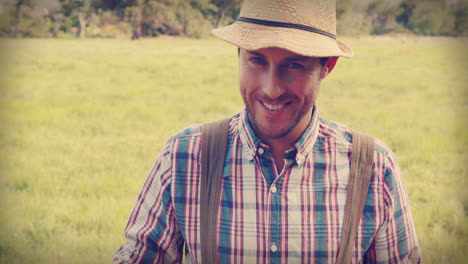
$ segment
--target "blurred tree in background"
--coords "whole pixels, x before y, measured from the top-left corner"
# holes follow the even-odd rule
[[[367,8],[368,3],[364,1],[340,0],[336,1],[337,28],[337,32],[340,36],[344,35],[351,36],[368,35],[370,31],[370,23],[365,17],[365,11]]]
[[[453,11],[455,31],[455,35],[462,36],[468,36],[468,1],[460,1],[454,5]]]
[[[241,4],[241,0],[212,0],[212,4],[214,8],[210,10],[213,12],[207,17],[212,17],[212,25],[217,28],[224,24],[228,24],[232,22],[236,19],[239,12]]]
[[[210,30],[209,20],[202,14],[207,14],[216,7],[207,0],[188,1],[184,0],[127,0],[129,1],[122,1],[127,3],[124,13],[124,20],[128,21],[133,27],[132,39],[137,39],[143,36],[157,36],[162,34],[178,36],[201,37]]]
[[[454,28],[455,17],[453,15],[450,11],[448,6],[445,0],[427,0],[423,1],[420,1],[416,4],[414,4],[414,8],[412,8],[411,13],[408,20],[407,27],[417,34],[424,35],[451,35],[451,31],[455,33]]]
[[[95,7],[91,5],[91,0],[59,0],[60,4],[61,2],[60,8],[56,14],[60,16],[61,14],[65,18],[66,24],[65,22],[66,31],[70,26],[77,28],[77,37],[82,38],[86,38],[86,29],[91,19],[96,16]]]
[[[208,36],[211,29],[231,23],[237,18],[242,0],[4,0],[0,5],[0,36],[15,37],[129,37],[136,39],[143,37],[153,37],[161,35],[183,36],[197,38]],[[468,1],[464,0],[337,0],[337,30],[339,35],[357,36],[362,35],[400,34],[468,36]]]
[[[13,26],[13,33],[16,38],[20,35],[20,31],[22,30],[21,25],[22,27],[21,22],[24,20],[21,18],[28,18],[28,13],[23,11],[25,8],[29,8],[33,7],[33,1],[31,0],[18,0],[15,4],[14,16],[13,23],[12,28]]]
[[[366,10],[366,14],[371,23],[370,34],[380,35],[385,34],[392,32],[399,31],[400,28],[404,28],[399,24],[398,25],[397,18],[401,12],[400,4],[394,1],[377,0],[371,3]]]

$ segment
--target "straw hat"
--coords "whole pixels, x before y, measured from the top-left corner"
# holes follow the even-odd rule
[[[329,57],[333,56],[352,57],[354,52],[344,43],[336,39],[336,5],[334,0],[245,0],[241,8],[239,18],[233,24],[213,30],[213,34],[220,38],[241,48],[249,50],[255,50],[268,47],[280,47],[301,55],[315,57]]]

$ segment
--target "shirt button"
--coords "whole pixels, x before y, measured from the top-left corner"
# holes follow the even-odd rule
[[[275,242],[273,242],[270,248],[272,252],[276,252],[278,250],[277,246]]]
[[[304,162],[305,158],[303,155],[299,154],[297,154],[296,158],[296,162],[300,165]]]
[[[259,154],[261,155],[265,154],[263,153],[265,152],[263,148],[259,148],[258,151]]]
[[[274,193],[278,192],[277,191],[277,189],[276,185],[273,185],[271,188],[271,192]]]

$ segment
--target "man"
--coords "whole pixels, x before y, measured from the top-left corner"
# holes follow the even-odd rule
[[[215,30],[214,34],[238,47],[241,94],[245,104],[245,110],[230,118],[228,140],[222,180],[217,232],[216,253],[220,263],[335,263],[339,249],[352,152],[352,132],[348,127],[321,118],[315,103],[321,82],[333,69],[339,56],[350,57],[354,54],[347,45],[335,39],[335,5],[333,1],[304,0],[245,0],[237,21],[229,26]],[[114,263],[180,263],[185,242],[186,263],[200,263],[200,169],[201,125],[195,125],[170,138],[147,178],[125,229],[127,241],[114,256]],[[386,145],[376,139],[371,178],[364,209],[353,245],[352,263],[420,263],[421,259],[407,194],[395,158]]]

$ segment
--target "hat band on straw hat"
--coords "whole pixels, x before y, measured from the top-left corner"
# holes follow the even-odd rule
[[[284,49],[303,56],[316,57],[335,57],[337,56],[349,58],[353,56],[353,50],[341,41],[338,40],[336,34],[336,1],[326,0],[244,0],[237,20],[232,24],[212,30],[213,34],[219,38],[246,50],[256,50],[273,47]]]
[[[238,17],[237,21],[250,23],[262,25],[266,26],[277,27],[290,28],[302,30],[327,36],[333,39],[336,39],[336,35],[330,33],[316,28],[299,24],[281,22],[265,20],[251,18],[243,17]]]

